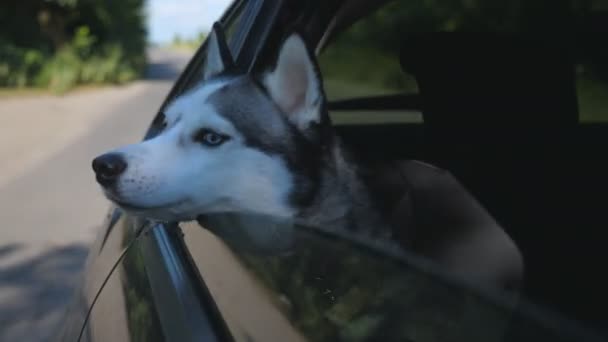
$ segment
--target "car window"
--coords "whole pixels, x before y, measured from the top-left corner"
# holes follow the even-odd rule
[[[608,122],[608,113],[604,110],[608,105],[608,79],[605,64],[608,52],[601,41],[605,40],[606,20],[606,8],[601,1],[573,1],[572,12],[561,14],[556,10],[549,10],[545,13],[536,13],[547,20],[531,20],[521,14],[524,10],[531,12],[523,1],[501,1],[470,3],[450,1],[433,2],[415,1],[379,1],[373,14],[342,27],[328,39],[319,56],[319,64],[325,80],[325,90],[330,101],[354,98],[418,92],[416,78],[399,64],[399,54],[408,53],[405,38],[418,33],[441,32],[480,32],[507,35],[522,35],[539,34],[554,39],[561,35],[565,46],[573,51],[579,118],[581,122]],[[395,122],[420,122],[424,119],[419,111],[350,109],[332,111],[332,116],[337,124],[361,124]],[[558,30],[544,33],[543,25],[553,27],[552,18],[564,18]]]
[[[396,2],[381,8],[334,36],[318,57],[319,67],[324,79],[324,85],[328,101],[334,101],[355,98],[416,93],[418,89],[415,78],[409,73],[403,70],[399,63],[399,57],[401,38],[398,34],[391,33],[401,31],[400,22],[405,18],[396,10],[404,7],[402,2]],[[421,122],[422,118],[420,111],[396,109],[381,109],[367,110],[359,108],[354,110],[331,110],[330,114],[334,123],[338,125],[357,124],[366,124],[399,122]]]
[[[360,109],[355,102],[346,110],[341,108],[331,110],[333,121],[339,125],[357,124],[418,123],[423,122],[423,115],[419,109],[420,99],[415,98],[419,88],[415,76],[401,64],[400,60],[404,54],[418,54],[415,48],[409,46],[407,39],[418,34],[433,32],[479,31],[501,33],[511,33],[523,29],[516,12],[521,1],[495,1],[491,3],[483,2],[467,4],[454,1],[385,1],[364,5],[355,1],[353,6],[345,5],[337,16],[339,22],[329,31],[319,56],[320,69],[324,77],[325,88],[329,101],[393,95],[413,95],[409,98],[398,98],[392,100],[402,103],[403,109],[397,108],[399,104],[386,108],[379,104],[376,108],[369,108],[369,103],[360,103]]]
[[[333,100],[356,97],[393,94],[417,91],[417,85],[413,76],[402,69],[399,63],[399,53],[402,37],[393,33],[401,31],[400,22],[405,18],[395,10],[404,7],[401,3],[395,2],[379,9],[374,13],[358,21],[345,30],[337,34],[319,56],[318,61],[323,76],[326,93],[329,100]]]

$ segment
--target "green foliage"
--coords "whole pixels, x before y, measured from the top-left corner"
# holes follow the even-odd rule
[[[208,34],[204,31],[200,31],[194,38],[186,39],[177,34],[174,36],[169,46],[176,48],[181,49],[181,48],[190,50],[194,50],[198,48],[204,41]]]
[[[581,341],[586,340],[567,325],[563,325],[551,314],[531,305],[514,293],[509,294],[480,289],[420,256],[398,252],[397,246],[384,243],[383,238],[376,239],[365,234],[359,236],[355,233],[342,234],[330,227],[301,226],[287,220],[260,214],[227,214],[205,215],[201,224],[222,239],[237,256],[242,265],[267,291],[271,303],[307,341],[405,341],[428,342],[461,341],[480,342],[514,340],[519,341]]]
[[[64,92],[79,84],[122,83],[135,79],[141,74],[145,65],[145,35],[143,10],[144,0],[54,0],[50,1],[38,0],[8,0],[0,5],[0,21],[7,24],[7,29],[0,32],[0,87],[35,87],[48,88],[56,92]],[[21,2],[26,2],[29,6],[23,6]]]
[[[182,39],[180,35],[179,34],[175,34],[174,38],[173,36],[172,44],[174,45],[178,45],[182,44]]]
[[[31,49],[23,49],[0,40],[0,86],[11,86],[22,87],[30,85],[30,80],[41,71],[44,60],[44,55],[39,51]]]
[[[511,306],[498,306],[465,287],[451,285],[450,277],[443,274],[434,275],[420,265],[402,263],[378,251],[374,251],[337,239],[327,239],[323,236],[309,235],[300,230],[297,246],[302,246],[282,255],[264,255],[243,252],[237,248],[232,248],[245,266],[268,288],[275,294],[277,303],[289,303],[285,305],[277,305],[292,325],[310,341],[490,341],[499,341],[512,313]]]
[[[557,2],[549,0],[500,0],[492,1],[470,0],[414,0],[410,1],[394,1],[380,7],[373,13],[339,33],[319,59],[328,97],[332,100],[362,96],[382,95],[417,91],[416,83],[412,76],[405,72],[399,64],[399,53],[417,53],[407,50],[406,37],[419,33],[438,32],[492,32],[500,34],[520,34],[556,41],[564,46],[572,47],[575,63],[582,71],[577,74],[580,116],[583,121],[608,121],[608,114],[604,105],[608,96],[608,45],[599,43],[602,38],[588,33],[605,27],[600,25],[601,14],[608,8],[606,0],[569,0],[565,2]]]

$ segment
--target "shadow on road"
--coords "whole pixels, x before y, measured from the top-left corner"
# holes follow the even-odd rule
[[[66,298],[70,298],[79,279],[87,256],[88,250],[87,245],[74,244],[51,249],[15,264],[0,268],[0,289],[4,294],[0,299],[0,326],[4,328],[0,333],[0,340],[7,341],[29,340],[33,337],[31,332],[36,332],[37,340],[44,340],[53,331],[59,317],[65,310]],[[0,261],[24,248],[17,244],[10,244],[0,247]]]

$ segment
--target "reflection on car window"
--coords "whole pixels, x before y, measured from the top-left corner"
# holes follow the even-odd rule
[[[203,278],[236,340],[256,340],[365,341],[372,340],[395,341],[576,341],[589,340],[583,333],[566,325],[563,330],[557,325],[543,322],[551,317],[535,313],[517,298],[475,291],[423,261],[378,242],[340,236],[328,228],[304,226],[282,219],[263,215],[219,214],[200,219],[208,231],[195,224],[182,225],[186,244],[192,246],[191,251]]]

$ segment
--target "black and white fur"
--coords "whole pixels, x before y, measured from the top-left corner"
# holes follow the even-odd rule
[[[353,164],[349,162],[334,133],[326,110],[322,82],[315,62],[301,37],[294,33],[282,43],[274,67],[259,75],[230,74],[230,62],[215,31],[209,38],[204,79],[201,85],[176,99],[165,110],[165,128],[159,135],[149,140],[117,149],[99,158],[114,156],[126,165],[119,175],[103,176],[103,167],[97,176],[107,197],[128,211],[159,220],[190,220],[200,215],[221,212],[248,212],[297,219],[313,225],[354,230],[380,226],[380,216],[372,209],[371,202]],[[210,137],[214,143],[219,138],[223,141],[216,145],[204,143]]]

